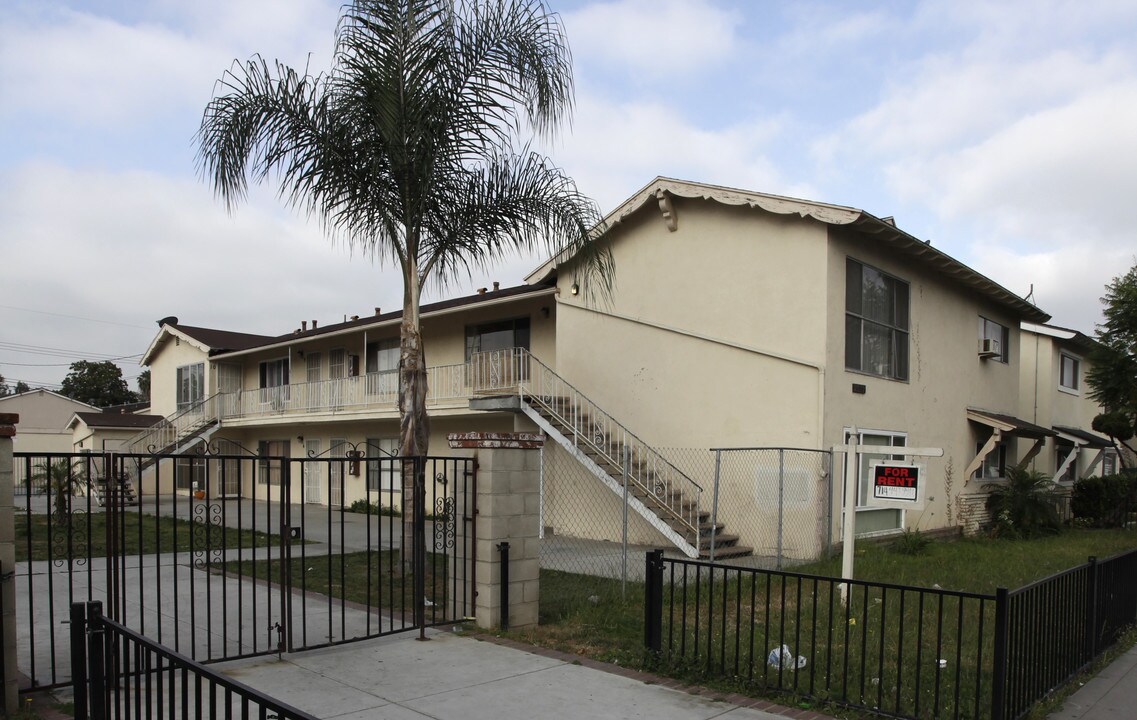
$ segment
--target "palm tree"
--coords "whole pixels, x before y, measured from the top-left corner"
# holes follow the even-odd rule
[[[399,405],[402,456],[425,456],[429,434],[426,406],[427,377],[419,317],[420,294],[427,281],[446,283],[517,250],[547,249],[572,263],[582,282],[597,278],[602,293],[610,289],[612,261],[605,246],[594,241],[599,212],[566,174],[520,141],[523,123],[539,134],[550,134],[568,117],[572,104],[571,58],[560,21],[541,0],[352,0],[345,7],[337,29],[332,70],[315,76],[257,57],[223,74],[218,93],[207,107],[197,136],[200,169],[231,211],[246,196],[248,181],[277,181],[284,202],[320,220],[326,233],[400,268],[403,284],[403,313],[400,331]]]
[[[1051,478],[1040,472],[1016,467],[1007,469],[1005,482],[989,486],[986,506],[997,534],[1005,536],[1026,538],[1060,532],[1061,520],[1058,509],[1062,497]]]
[[[78,462],[73,466],[67,459],[63,458],[53,462],[47,459],[35,465],[30,481],[34,483],[42,483],[46,490],[53,496],[54,511],[56,518],[68,518],[70,513],[70,503],[68,498],[73,495],[80,482],[80,476]]]

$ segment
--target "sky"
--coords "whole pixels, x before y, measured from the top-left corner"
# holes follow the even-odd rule
[[[1131,0],[940,1],[548,0],[563,21],[574,58],[576,101],[572,123],[540,147],[607,213],[658,175],[857,207],[896,224],[1042,307],[1058,325],[1093,333],[1105,284],[1137,263],[1137,240],[1130,215],[1137,203],[1137,7]],[[304,319],[326,324],[401,306],[401,284],[394,270],[324,237],[317,223],[285,206],[270,185],[254,187],[247,202],[230,214],[198,173],[194,135],[222,71],[256,54],[316,73],[330,67],[339,0],[0,0],[0,376],[56,389],[73,361],[114,359],[133,389],[141,357],[167,315],[185,324],[272,335],[292,332]],[[543,257],[511,258],[461,284],[427,288],[426,301],[472,292],[495,281],[518,285]]]

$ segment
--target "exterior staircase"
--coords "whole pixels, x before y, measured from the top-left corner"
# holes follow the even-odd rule
[[[115,504],[130,505],[137,505],[139,501],[133,481],[128,475],[109,480],[105,476],[93,477],[88,484],[88,493],[100,507],[104,507],[110,502]]]
[[[607,487],[622,498],[627,481],[629,507],[650,523],[688,557],[718,560],[752,555],[753,549],[739,544],[739,537],[725,533],[722,524],[712,525],[709,512],[700,508],[702,487],[559,376],[550,368],[523,349],[516,349],[510,363],[516,370],[522,411],[551,438],[567,450]]]
[[[196,441],[208,438],[217,429],[219,418],[216,411],[219,395],[215,395],[192,404],[173,415],[139,433],[124,443],[123,452],[131,454],[169,454],[183,451]]]

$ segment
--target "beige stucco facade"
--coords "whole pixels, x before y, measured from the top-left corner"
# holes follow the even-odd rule
[[[0,397],[0,413],[14,413],[20,416],[20,431],[13,444],[14,452],[43,453],[67,453],[72,451],[72,432],[67,426],[75,412],[99,412],[98,408],[43,389],[37,389],[16,395]]]
[[[944,457],[927,459],[925,510],[858,510],[858,530],[890,533],[906,526],[930,529],[960,525],[963,500],[981,498],[982,484],[964,471],[971,466],[991,479],[980,449],[992,436],[994,424],[984,414],[1047,426],[1060,420],[1088,430],[1093,411],[1082,393],[1035,394],[1028,383],[1052,384],[1054,353],[1019,326],[1045,322],[1049,316],[1007,289],[899,229],[860,210],[658,178],[607,216],[604,237],[616,267],[614,290],[606,297],[581,286],[570,259],[559,267],[551,260],[529,276],[527,284],[424,307],[422,326],[430,382],[431,452],[445,452],[447,432],[534,430],[534,420],[506,405],[472,410],[470,402],[486,392],[510,394],[511,381],[546,365],[565,391],[584,397],[649,446],[677,448],[768,447],[827,451],[846,442],[848,430],[858,428],[863,442],[943,448]],[[396,342],[400,319],[392,313],[250,341],[239,349],[211,347],[183,326],[165,326],[146,357],[152,371],[152,411],[170,416],[177,411],[176,368],[205,363],[204,395],[215,398],[219,422],[200,438],[254,453],[267,441],[296,459],[379,441],[385,449],[397,446],[398,422],[394,375],[377,372],[376,346]],[[848,300],[851,266],[887,277],[891,287],[903,287],[902,327],[887,337],[905,347],[906,372],[863,371],[848,364],[850,323],[861,322]],[[801,516],[830,518],[829,534],[839,531],[840,490],[830,493],[829,464],[818,462],[804,489],[795,490]],[[756,536],[770,499],[753,486],[762,476],[739,472],[735,507],[722,509],[730,526]],[[491,368],[468,352],[469,338],[505,326],[526,346],[533,360],[508,359]],[[571,523],[582,536],[612,540],[612,518],[621,517],[619,498],[597,486],[592,510]],[[553,519],[571,496],[588,493],[589,475],[573,472],[545,483],[546,530],[560,532]],[[343,477],[344,502],[368,497],[363,476]],[[632,519],[629,530],[632,542],[657,543],[651,523]],[[690,466],[693,481],[709,490],[714,476],[704,457]],[[326,503],[331,498],[329,477],[313,478],[306,495]],[[1007,463],[1017,462],[1027,450],[1006,430]],[[788,540],[808,556],[824,532]],[[550,442],[545,452],[561,465],[576,461],[570,453]],[[980,342],[993,329],[998,351]],[[1027,362],[1041,353],[1051,355],[1042,365]]]

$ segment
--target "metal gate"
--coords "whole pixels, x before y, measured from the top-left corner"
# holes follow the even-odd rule
[[[97,453],[71,454],[15,453],[16,503],[18,666],[30,687],[58,686],[70,680],[68,633],[65,627],[72,601],[101,601],[110,618],[195,661],[210,662],[328,645],[459,620],[473,613],[475,465],[473,459],[369,457],[368,448],[348,447],[341,457],[292,458],[249,453],[230,443],[222,455],[213,446],[196,453],[173,455]],[[340,507],[305,504],[304,465],[315,463],[323,477],[342,476]],[[389,478],[407,478],[406,502],[402,482],[382,483]]]

